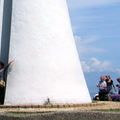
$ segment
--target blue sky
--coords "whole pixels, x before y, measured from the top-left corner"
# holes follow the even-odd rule
[[[119,16],[120,8],[120,0],[103,0],[99,1],[95,0],[84,0],[86,1],[78,0],[67,0],[69,9],[72,26],[75,39],[79,54],[82,65],[84,72],[104,72],[108,72],[110,71],[120,73],[120,57],[119,53],[120,49],[120,14]]]

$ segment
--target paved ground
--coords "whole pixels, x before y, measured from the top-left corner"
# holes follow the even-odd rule
[[[0,120],[104,120],[119,120],[120,116],[120,112],[103,112],[103,110],[120,110],[120,102],[109,102],[111,101],[102,102],[98,101],[91,104],[87,104],[71,105],[61,106],[58,105],[54,106],[48,105],[40,107],[41,106],[22,106],[20,107],[19,105],[19,108],[14,106],[10,107],[11,106],[0,106]]]
[[[120,116],[120,114],[118,113],[110,113],[106,112],[108,113],[102,112],[94,112],[86,111],[88,112],[82,111],[76,111],[72,112],[58,112],[46,113],[42,114],[44,113],[40,114],[42,113],[32,114],[19,114],[21,115],[7,113],[1,114],[0,115],[0,120],[119,120]]]

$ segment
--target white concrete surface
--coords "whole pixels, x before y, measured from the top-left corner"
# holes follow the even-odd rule
[[[66,0],[13,0],[12,28],[11,29],[10,51],[9,58],[11,60],[15,60],[12,67],[11,71],[8,76],[7,88],[6,91],[5,104],[9,105],[40,104],[44,104],[49,97],[51,104],[82,103],[87,103],[91,102],[91,99],[89,93],[83,73],[78,56],[73,35],[69,18],[68,10]]]

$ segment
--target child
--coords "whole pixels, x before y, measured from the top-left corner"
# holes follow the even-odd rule
[[[116,85],[117,88],[118,86],[118,94],[120,94],[120,78],[117,78],[117,80],[119,84]]]

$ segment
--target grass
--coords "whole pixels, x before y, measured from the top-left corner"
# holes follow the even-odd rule
[[[120,112],[120,110],[100,110],[98,111],[107,112]]]

